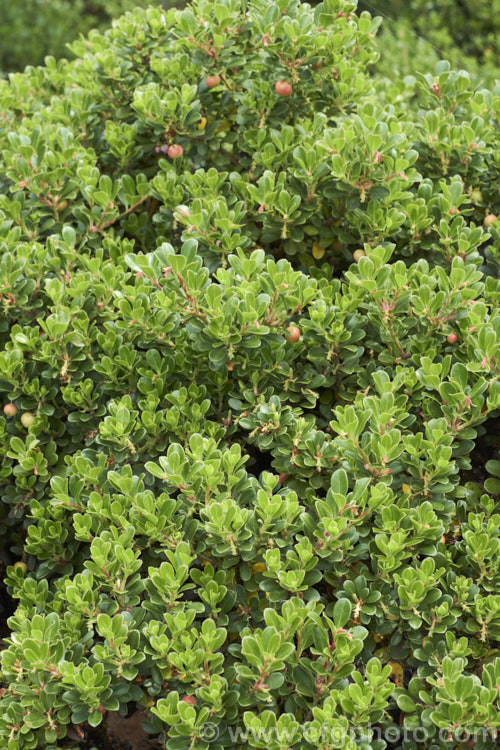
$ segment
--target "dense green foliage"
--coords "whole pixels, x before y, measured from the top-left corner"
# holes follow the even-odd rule
[[[457,747],[456,730],[474,733],[478,750],[491,750],[500,720],[500,565],[499,462],[489,462],[490,479],[471,481],[471,453],[500,409],[499,140],[500,90],[475,90],[466,74],[440,62],[435,74],[376,88],[377,23],[347,0],[327,0],[316,8],[294,0],[197,0],[184,11],[136,10],[106,32],[72,44],[77,60],[48,63],[0,83],[0,293],[0,391],[6,414],[0,418],[3,544],[20,563],[7,567],[7,589],[17,603],[1,655],[0,742],[8,750],[72,747],[67,727],[105,722],[107,712],[147,709],[146,730],[171,750],[239,748],[376,750],[417,747],[434,750]],[[288,96],[275,92],[280,79],[292,86]]]
[[[87,34],[92,28],[109,26],[112,19],[127,11],[132,10],[138,6],[161,5],[161,0],[72,0],[5,0],[0,0],[0,74],[24,69],[28,65],[37,65],[42,64],[46,56],[66,57],[68,53],[67,44],[72,41],[81,34]]]

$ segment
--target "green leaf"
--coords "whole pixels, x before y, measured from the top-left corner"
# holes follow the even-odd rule
[[[352,610],[352,606],[350,600],[343,598],[338,600],[335,604],[333,611],[333,620],[336,627],[340,629],[345,627],[350,618]]]
[[[396,702],[399,708],[405,713],[413,713],[416,709],[416,705],[414,701],[408,696],[403,694],[404,695],[400,695],[396,698]]]

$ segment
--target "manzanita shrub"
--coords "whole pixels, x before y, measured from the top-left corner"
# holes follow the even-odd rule
[[[3,547],[10,552],[6,588],[16,602],[1,656],[0,743],[8,750],[73,748],[69,735],[143,707],[146,731],[169,750],[387,748],[447,750],[466,735],[479,750],[492,749],[500,721],[500,564],[499,463],[494,456],[482,474],[470,474],[476,442],[493,425],[500,406],[499,141],[500,90],[474,90],[466,73],[452,71],[445,62],[419,80],[416,93],[397,81],[381,95],[371,76],[378,22],[346,0],[327,0],[316,8],[295,0],[197,0],[183,11],[140,10],[72,47],[78,57],[12,76],[0,86],[1,376],[4,416],[0,417]]]

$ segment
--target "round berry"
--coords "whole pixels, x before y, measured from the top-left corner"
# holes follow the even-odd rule
[[[287,341],[291,343],[295,343],[299,341],[301,334],[300,329],[296,326],[292,325],[287,328],[287,333],[286,337]]]
[[[275,87],[276,93],[280,96],[289,96],[292,92],[292,88],[291,84],[287,81],[283,80],[276,81]]]
[[[24,562],[19,561],[13,564],[15,565],[13,566],[15,570],[22,570],[23,572],[27,572],[28,568],[27,564]]]
[[[66,200],[64,200],[59,203],[58,208],[59,211],[63,211],[67,209],[68,205],[68,201]]]
[[[363,250],[359,249],[353,253],[353,257],[355,262],[359,262],[360,259],[366,255],[366,254]]]
[[[458,340],[458,335],[455,333],[450,333],[447,337],[447,339],[448,343],[453,344],[455,344]]]
[[[219,85],[221,80],[220,75],[216,74],[217,75],[211,75],[207,77],[206,77],[205,81],[207,88],[211,89]]]
[[[472,203],[476,204],[481,203],[483,199],[482,193],[479,189],[475,189],[471,191],[470,196]]]
[[[4,405],[3,410],[5,415],[8,416],[15,416],[17,412],[17,407],[12,403],[8,403]]]
[[[182,698],[182,702],[184,702],[190,705],[196,705],[198,701],[197,700],[195,696],[189,695],[187,695]]]
[[[183,152],[183,147],[178,144],[174,144],[170,146],[169,147],[167,153],[170,158],[178,158],[182,156]]]
[[[33,425],[34,421],[35,423],[35,418],[33,414],[29,412],[26,412],[22,414],[21,418],[21,422],[24,427],[28,428]]]
[[[490,227],[496,223],[498,219],[497,215],[492,214],[488,214],[484,219],[484,224],[486,227]]]

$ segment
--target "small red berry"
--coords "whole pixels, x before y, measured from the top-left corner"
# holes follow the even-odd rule
[[[282,484],[288,479],[289,475],[285,473],[281,473],[280,475],[279,473],[279,483]]]
[[[498,219],[497,215],[492,214],[488,214],[484,219],[484,223],[486,227],[490,227],[496,223]]]
[[[219,85],[221,80],[220,75],[216,74],[217,75],[213,75],[206,77],[205,81],[207,88],[211,89]]]
[[[3,408],[4,414],[7,416],[15,416],[17,412],[17,407],[12,403],[7,403]]]
[[[455,333],[450,333],[447,337],[447,341],[451,344],[455,344],[458,340],[458,335]]]
[[[195,696],[189,695],[187,695],[182,698],[182,702],[184,702],[190,705],[196,705],[198,701],[197,700]]]
[[[291,343],[297,343],[300,338],[301,334],[300,329],[296,326],[292,325],[287,328],[287,332],[288,332],[286,336],[287,341]]]
[[[172,144],[168,149],[168,156],[171,158],[177,158],[183,155],[183,147],[178,144]]]
[[[289,96],[292,92],[292,88],[291,84],[287,81],[283,80],[276,81],[275,87],[276,93],[280,96]]]

